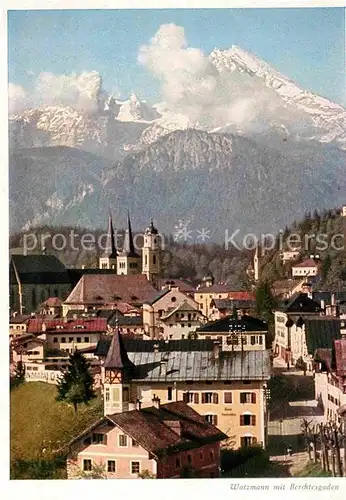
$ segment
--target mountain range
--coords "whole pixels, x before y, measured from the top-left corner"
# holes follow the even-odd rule
[[[185,107],[171,109],[168,103],[151,104],[139,100],[134,94],[125,102],[108,95],[97,111],[90,112],[54,105],[25,110],[9,117],[10,173],[10,227],[12,231],[23,230],[42,224],[75,224],[91,227],[104,227],[110,207],[118,224],[123,225],[127,208],[132,212],[135,227],[141,228],[152,215],[162,229],[173,232],[182,225],[189,226],[191,233],[186,239],[197,238],[203,228],[208,230],[210,239],[223,239],[226,228],[231,233],[239,228],[240,233],[278,230],[307,211],[345,204],[346,110],[341,106],[300,87],[261,60],[237,47],[225,51],[215,50],[209,55],[209,62],[218,79],[218,100],[206,104],[197,114]]]

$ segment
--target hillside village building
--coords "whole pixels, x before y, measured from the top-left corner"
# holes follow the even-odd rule
[[[156,338],[163,337],[169,339],[188,338],[189,334],[194,332],[205,320],[205,319],[194,299],[182,292],[176,287],[170,286],[169,288],[165,288],[159,292],[154,293],[151,299],[147,301],[143,304],[143,321],[145,333],[151,338]]]
[[[254,298],[252,294],[248,292],[244,292],[234,291],[230,285],[220,284],[213,284],[212,280],[206,282],[206,286],[197,289],[194,294],[194,300],[199,304],[199,308],[203,315],[209,319],[211,319],[215,313],[215,302],[212,301],[216,299],[231,300],[251,300]]]
[[[211,339],[216,340],[222,344],[222,349],[230,351],[239,351],[262,350],[266,350],[266,336],[268,332],[268,325],[263,321],[248,315],[244,315],[238,318],[229,316],[202,326],[196,330],[199,339]]]
[[[275,321],[275,328],[274,351],[276,355],[289,364],[295,363],[300,356],[307,357],[307,352],[304,346],[302,328],[305,319],[310,318],[318,318],[321,314],[322,310],[318,303],[309,298],[307,294],[300,293],[295,295],[292,299],[281,307],[274,311]]]
[[[292,277],[294,278],[298,277],[298,278],[306,276],[316,276],[319,272],[319,267],[320,267],[318,262],[311,258],[309,258],[300,263],[293,266],[292,267]]]
[[[104,394],[105,414],[110,414],[126,411],[139,399],[144,407],[151,406],[154,393],[164,403],[184,401],[204,417],[206,421],[215,425],[228,436],[228,444],[233,447],[247,446],[256,443],[266,446],[267,424],[266,385],[271,373],[270,352],[265,350],[241,351],[224,351],[220,345],[216,345],[210,340],[144,341],[137,340],[125,341],[117,331],[110,339],[100,340],[94,354],[101,360],[101,376]]]
[[[149,407],[142,408],[140,401],[130,410],[112,413],[107,411],[103,417],[69,443],[69,452],[67,460],[67,471],[68,479],[80,477],[81,472],[87,473],[92,471],[95,466],[103,468],[104,479],[138,479],[142,473],[158,479],[187,477],[216,478],[220,476],[220,442],[228,437],[182,401],[161,404],[159,397],[153,397]]]

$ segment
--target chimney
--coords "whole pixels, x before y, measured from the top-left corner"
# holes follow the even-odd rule
[[[160,409],[160,398],[158,397],[154,394],[153,398],[152,399],[153,406],[157,409]]]
[[[136,403],[136,409],[140,411],[141,411],[141,408],[142,404],[139,398],[138,400],[137,398]]]
[[[214,358],[217,359],[219,359],[220,355],[222,349],[221,344],[219,341],[215,341],[217,342],[214,342],[213,349]]]
[[[178,420],[164,420],[165,425],[167,426],[179,436],[181,436],[181,422]]]

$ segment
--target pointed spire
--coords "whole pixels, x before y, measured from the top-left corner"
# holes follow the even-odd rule
[[[110,258],[116,258],[117,254],[115,242],[115,238],[113,225],[111,213],[109,213],[108,229],[107,236],[107,244],[106,248],[107,256]]]
[[[104,363],[104,368],[109,369],[134,369],[135,365],[130,361],[121,336],[117,328],[113,335],[111,343]]]
[[[139,257],[135,250],[133,239],[132,229],[131,224],[129,210],[128,212],[128,226],[125,233],[123,252],[124,254],[130,257]]]
[[[150,224],[148,228],[146,230],[146,234],[158,234],[158,231],[154,225],[153,220],[153,218],[150,218]]]

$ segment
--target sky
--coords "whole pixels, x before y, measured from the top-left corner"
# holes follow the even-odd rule
[[[96,71],[102,78],[102,87],[109,93],[113,93],[122,99],[135,92],[141,99],[157,102],[162,98],[162,75],[139,57],[142,47],[149,44],[162,25],[173,24],[182,29],[183,43],[208,55],[215,48],[226,49],[236,45],[256,55],[305,88],[345,105],[345,23],[344,8],[276,9],[263,9],[183,9],[143,10],[74,10],[8,11],[8,76],[14,101],[20,103],[50,93],[53,88],[55,92],[66,93],[68,87],[78,88],[85,87],[96,78],[95,74],[90,78],[90,72]]]

